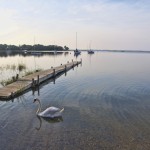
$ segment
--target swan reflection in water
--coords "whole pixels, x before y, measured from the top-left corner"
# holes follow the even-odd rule
[[[37,117],[40,122],[39,127],[35,127],[36,130],[40,130],[42,125],[42,120],[43,120],[49,123],[56,123],[63,122],[63,120],[62,116],[53,118],[45,118],[38,116]]]

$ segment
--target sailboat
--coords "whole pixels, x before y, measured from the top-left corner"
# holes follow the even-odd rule
[[[92,50],[88,50],[88,54],[94,54],[94,51]]]
[[[91,50],[91,42],[89,48],[90,46],[90,50],[88,50],[88,54],[94,54],[94,52],[95,51]]]
[[[78,55],[81,54],[81,50],[80,52],[77,48],[77,31],[76,33],[76,50],[74,50],[74,55]]]

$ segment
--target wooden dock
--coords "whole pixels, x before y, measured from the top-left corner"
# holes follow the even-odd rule
[[[53,78],[60,74],[61,73],[65,72],[81,63],[81,61],[72,61],[71,63],[67,62],[69,63],[56,67],[52,68],[47,70],[36,72],[30,75],[28,75],[18,79],[18,80],[2,88],[0,88],[0,99],[5,100],[7,100],[16,97],[16,96],[21,94],[27,90],[31,88],[33,88],[39,85],[43,82],[51,78]]]

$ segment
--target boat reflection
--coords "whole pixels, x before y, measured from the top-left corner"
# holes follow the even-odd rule
[[[76,57],[80,56],[80,54],[74,53],[74,57],[78,58]]]

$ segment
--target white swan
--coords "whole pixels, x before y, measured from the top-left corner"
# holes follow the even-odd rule
[[[39,99],[37,98],[35,98],[33,102],[33,103],[38,102],[39,106],[37,111],[36,114],[41,117],[48,118],[53,118],[51,119],[55,118],[63,116],[61,114],[64,110],[64,108],[60,109],[56,107],[52,107],[54,106],[48,108],[45,110],[41,112],[41,103]]]

